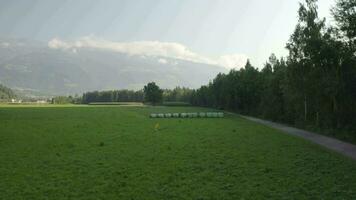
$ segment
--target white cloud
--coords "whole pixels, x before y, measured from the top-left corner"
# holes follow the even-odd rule
[[[3,44],[2,42],[0,46],[4,47],[5,48],[9,47],[11,45],[9,43],[5,42],[3,42]]]
[[[73,48],[75,47],[71,47],[73,46],[59,39],[55,38],[53,39],[48,42],[48,46],[51,48],[56,49],[66,49],[64,50],[68,49]]]
[[[157,56],[178,59],[199,63],[204,63],[208,64],[217,65],[228,68],[238,68],[243,67],[246,62],[247,58],[245,55],[236,54],[232,55],[224,55],[216,58],[204,56],[194,52],[190,50],[185,46],[181,44],[172,42],[148,41],[126,42],[114,42],[100,39],[88,36],[90,37],[83,37],[75,41],[70,42],[61,40],[57,38],[52,39],[48,43],[49,48],[58,49],[69,50],[75,52],[81,48],[91,48],[115,51],[117,52],[124,53],[131,55],[137,55],[145,57],[148,56]],[[159,60],[157,61],[163,64],[167,60]]]
[[[160,58],[159,60],[158,58],[158,63],[165,64],[169,63],[168,62],[166,59]]]
[[[236,68],[244,67],[247,61],[247,56],[239,54],[233,54],[229,55],[224,55],[219,57],[217,63],[222,66],[224,66],[228,68],[233,68],[238,67]]]

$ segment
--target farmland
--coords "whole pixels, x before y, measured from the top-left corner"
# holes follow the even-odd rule
[[[4,106],[0,108],[0,199],[243,199],[356,199],[356,162],[333,152],[299,138],[284,134],[276,130],[246,120],[228,113],[224,118],[164,119],[149,119],[149,113],[184,112],[208,112],[213,110],[203,108],[189,107],[160,107],[101,105],[102,106]]]

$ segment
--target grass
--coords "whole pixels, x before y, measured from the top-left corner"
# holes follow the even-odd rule
[[[222,119],[149,119],[148,114],[152,112],[177,112],[208,111],[207,109],[190,107],[131,107],[109,106],[63,106],[25,107],[8,106],[0,108],[0,199],[141,199],[356,199],[356,162],[299,138],[284,134],[273,129],[230,115]]]

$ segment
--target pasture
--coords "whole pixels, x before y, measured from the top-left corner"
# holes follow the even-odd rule
[[[333,152],[299,138],[284,134],[276,130],[246,120],[228,113],[224,118],[165,119],[149,118],[149,114],[155,112],[208,112],[213,110],[191,107],[124,107],[111,105],[101,106],[8,106],[0,107],[0,199],[122,199],[298,199],[356,199],[356,162]]]

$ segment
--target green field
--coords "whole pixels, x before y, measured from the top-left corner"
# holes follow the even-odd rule
[[[152,200],[161,199],[356,199],[356,162],[340,155],[306,141],[229,114],[224,119],[148,119],[149,112],[172,112],[207,111],[207,109],[190,107],[131,107],[109,106],[60,106],[56,107],[46,106],[40,107],[8,106],[0,108],[0,199],[8,200],[13,199],[86,199],[148,199]],[[159,128],[154,130],[158,122]]]

